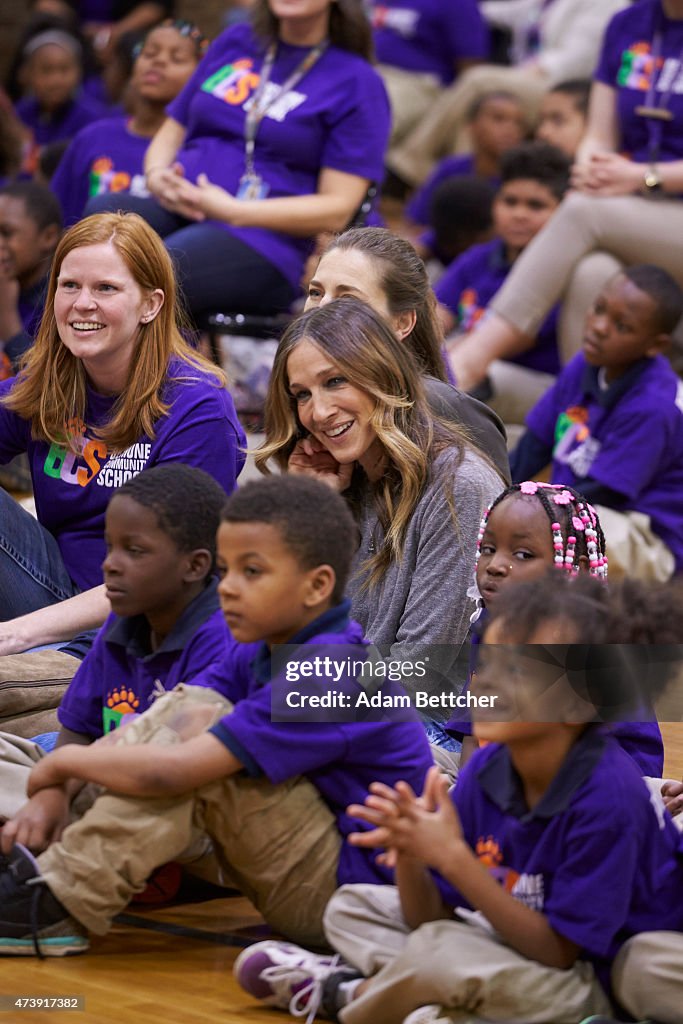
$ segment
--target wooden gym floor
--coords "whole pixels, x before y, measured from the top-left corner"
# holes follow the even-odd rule
[[[93,939],[90,952],[84,956],[38,961],[34,959],[0,959],[0,1002],[4,996],[79,996],[85,999],[85,1011],[0,1010],[0,1024],[127,1024],[277,1024],[287,1018],[262,1007],[239,989],[232,979],[232,964],[241,947],[269,934],[258,916],[243,897],[227,898],[125,914],[107,937]],[[665,775],[680,779],[683,775],[683,724],[666,722],[662,726],[667,754]]]

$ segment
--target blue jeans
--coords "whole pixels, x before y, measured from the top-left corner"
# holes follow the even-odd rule
[[[78,589],[67,572],[56,540],[39,522],[16,502],[7,492],[0,488],[0,621],[6,621],[67,599],[78,593]]]
[[[124,193],[110,193],[92,198],[87,205],[84,215],[122,210],[137,212],[162,238],[176,265],[179,284],[187,307],[195,320],[199,321],[209,314],[220,312],[237,312],[266,315],[288,311],[298,292],[271,262],[240,239],[215,223],[195,223],[163,209],[154,198],[143,198]]]

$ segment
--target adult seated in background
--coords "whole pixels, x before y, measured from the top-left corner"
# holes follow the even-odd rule
[[[563,298],[560,346],[565,360],[580,346],[584,314],[606,281],[624,264],[649,262],[663,267],[682,285],[683,189],[683,94],[674,87],[683,70],[683,0],[643,0],[614,16],[606,32],[591,95],[588,130],[573,172],[573,192],[561,205],[551,221],[526,249],[492,302],[485,322],[450,351],[451,364],[459,386],[468,390],[484,378],[491,360],[510,357],[532,347],[538,327],[557,300]]]
[[[138,48],[127,97],[130,115],[103,119],[85,127],[72,139],[51,180],[50,186],[61,202],[65,225],[69,226],[81,218],[88,199],[92,196],[125,190],[137,195],[148,196],[143,167],[145,154],[150,140],[165,120],[165,106],[176,97],[195,69],[208,44],[197,27],[186,21],[168,21],[150,31]]]
[[[21,356],[30,347],[42,314],[50,264],[62,230],[61,213],[58,202],[47,187],[34,182],[22,181],[7,185],[0,190],[0,380],[17,371]]]
[[[500,474],[468,439],[462,427],[436,418],[428,405],[419,369],[410,347],[398,339],[387,322],[365,302],[342,297],[323,308],[309,310],[287,327],[277,351],[266,406],[266,441],[256,454],[256,465],[263,470],[271,457],[282,470],[316,477],[344,495],[356,515],[361,535],[347,592],[352,601],[352,612],[371,642],[385,648],[391,659],[426,661],[419,688],[436,692],[457,686],[457,658],[467,633],[473,605],[468,595],[479,524],[484,507],[500,489]],[[438,746],[451,741],[438,726],[428,732]]]
[[[369,0],[368,7],[379,68],[389,93],[392,115],[392,146],[397,144],[429,110],[444,89],[472,65],[488,58],[489,54],[488,32],[476,0]]]
[[[229,494],[243,463],[244,438],[222,372],[192,351],[177,328],[175,286],[172,263],[158,236],[138,216],[109,214],[85,219],[66,232],[55,253],[43,319],[20,376],[0,383],[0,462],[27,451],[36,503],[37,521],[5,492],[0,490],[0,654],[14,654],[42,644],[56,644],[101,625],[109,612],[100,573],[105,554],[104,511],[113,492],[125,481],[147,467],[166,462],[183,462],[207,470]]]
[[[381,180],[389,123],[388,103],[381,79],[368,61],[371,51],[370,29],[359,0],[320,0],[314,4],[292,5],[283,0],[257,0],[251,24],[234,25],[215,40],[187,86],[169,108],[170,115],[151,143],[144,163],[152,199],[141,199],[128,195],[93,199],[87,210],[127,208],[141,213],[162,236],[178,264],[185,297],[195,319],[214,310],[272,313],[288,309],[296,295],[312,237],[320,232],[344,230],[364,198],[371,182]]]
[[[487,65],[469,70],[452,86],[444,92],[423,120],[398,148],[393,150],[389,162],[390,170],[412,186],[424,180],[437,160],[463,148],[467,142],[464,130],[466,115],[473,101],[483,93],[500,90],[514,93],[523,104],[528,118],[533,122],[542,97],[548,87],[564,79],[591,76],[597,60],[602,32],[613,14],[627,5],[628,0],[558,0],[547,3],[535,0],[535,19],[529,32],[528,48],[525,59],[515,67]]]
[[[436,314],[436,301],[423,262],[409,242],[395,236],[385,229],[368,227],[350,230],[337,237],[322,254],[309,285],[305,309],[320,308],[341,297],[353,297],[365,302],[384,318],[398,339],[409,348],[416,361],[431,411],[450,423],[465,429],[472,440],[493,462],[504,480],[509,480],[509,465],[504,427],[494,412],[487,406],[448,384],[442,353],[443,335]]]

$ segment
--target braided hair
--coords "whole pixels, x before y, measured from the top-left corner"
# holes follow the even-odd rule
[[[582,495],[568,485],[526,481],[510,486],[497,497],[484,513],[480,526],[477,543],[476,562],[480,558],[482,541],[491,512],[503,501],[510,496],[516,494],[537,498],[548,517],[552,540],[555,566],[573,576],[579,574],[581,556],[587,557],[589,565],[589,575],[606,580],[608,567],[605,539],[596,511]]]

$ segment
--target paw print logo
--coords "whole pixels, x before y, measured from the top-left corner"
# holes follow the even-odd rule
[[[122,688],[119,690],[114,690],[107,699],[107,706],[123,715],[136,712],[139,707],[140,702],[133,691]]]
[[[119,726],[124,715],[139,712],[140,702],[134,691],[123,687],[117,687],[108,695],[102,709],[103,719],[103,733],[107,734]]]
[[[490,836],[485,839],[483,837],[478,840],[475,851],[477,856],[484,866],[490,867],[495,867],[501,864],[503,859],[503,855],[499,845],[494,838]]]

